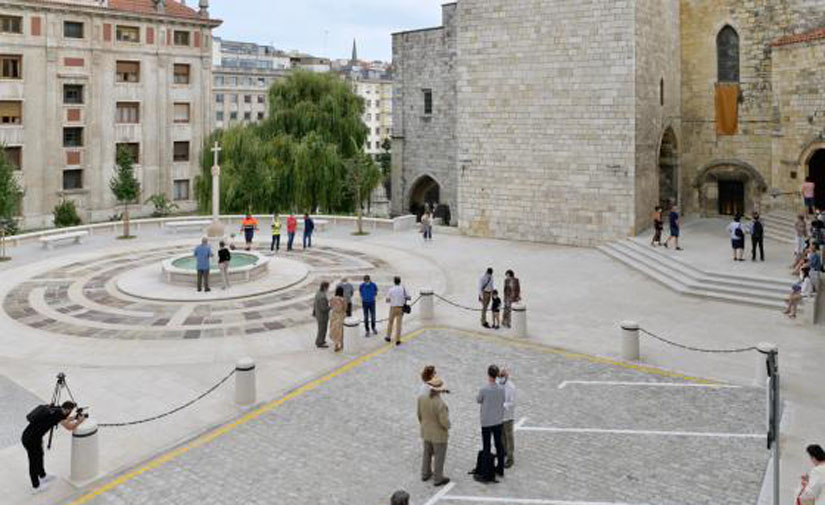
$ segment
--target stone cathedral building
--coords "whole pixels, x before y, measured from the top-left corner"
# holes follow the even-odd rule
[[[638,233],[649,226],[651,210],[661,202],[676,201],[686,214],[715,215],[795,207],[798,199],[792,194],[808,176],[817,183],[817,202],[825,208],[825,3],[821,0],[463,0],[443,6],[443,26],[394,34],[393,211],[418,211],[424,203],[438,203],[438,211],[467,234],[588,246]]]

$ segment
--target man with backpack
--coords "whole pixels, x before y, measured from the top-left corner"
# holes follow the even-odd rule
[[[475,480],[482,482],[496,482],[495,475],[504,476],[506,451],[502,439],[502,428],[505,412],[505,390],[497,381],[500,374],[499,366],[490,365],[487,372],[488,383],[481,388],[477,396],[477,401],[480,405],[480,419],[482,430],[482,437],[483,449],[478,455],[476,468],[473,473]],[[495,458],[497,462],[494,464],[493,456],[491,452],[491,437],[496,449]]]
[[[733,253],[733,261],[744,261],[745,239],[745,235],[741,223],[741,217],[737,214],[727,228],[727,230],[730,234]]]
[[[29,465],[29,472],[34,494],[43,490],[45,485],[53,480],[53,476],[47,476],[44,467],[43,437],[59,424],[72,433],[87,417],[79,413],[71,416],[76,407],[75,402],[67,401],[60,406],[52,405],[40,405],[27,415],[28,426],[24,430],[21,440],[28,455]]]

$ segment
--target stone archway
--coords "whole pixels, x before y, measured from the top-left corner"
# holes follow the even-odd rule
[[[424,212],[425,206],[429,205],[431,210],[435,210],[440,202],[441,185],[430,175],[422,175],[413,183],[409,192],[409,212],[417,216],[421,216]]]
[[[694,181],[694,186],[697,190],[699,201],[699,209],[703,216],[746,214],[758,209],[761,195],[767,191],[767,185],[761,173],[750,164],[737,160],[719,160],[711,163],[702,168]]]
[[[668,127],[663,134],[659,152],[659,201],[663,208],[667,209],[679,202],[679,181],[678,158],[678,147],[676,135],[672,128]]]

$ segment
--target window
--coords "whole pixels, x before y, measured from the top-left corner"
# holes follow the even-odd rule
[[[84,104],[83,85],[71,84],[64,84],[63,89],[63,100],[64,104]]]
[[[83,147],[83,127],[68,127],[63,129],[63,147]]]
[[[371,113],[367,113],[366,116],[366,120],[368,121],[372,121],[372,115]]]
[[[375,107],[378,108],[380,107],[380,100],[375,100]]]
[[[140,164],[140,143],[116,143],[116,153],[123,149],[128,152],[131,157],[134,164]]]
[[[174,45],[179,46],[190,46],[190,31],[183,31],[175,30],[173,39],[174,41]]]
[[[237,120],[237,112],[233,111],[230,114],[230,120],[232,121]]]
[[[740,80],[739,37],[737,33],[730,25],[723,27],[717,36],[717,50],[718,82],[738,83]]]
[[[140,63],[132,61],[118,61],[116,64],[117,82],[135,83],[140,81]]]
[[[244,120],[246,121],[250,121],[251,119],[251,112],[245,112],[244,115]]]
[[[22,166],[22,147],[18,146],[13,147],[8,147],[4,148],[4,153],[6,158],[14,168],[16,170],[21,170]]]
[[[224,103],[224,94],[216,94],[215,99],[216,97],[216,103]]]
[[[190,143],[187,141],[182,141],[178,142],[174,142],[173,151],[173,161],[178,162],[182,162],[189,161],[190,157]]]
[[[64,37],[69,38],[84,39],[84,25],[82,22],[64,21]]]
[[[116,123],[125,124],[134,124],[140,122],[139,111],[139,103],[135,102],[118,102],[116,106]]]
[[[22,124],[22,101],[0,101],[0,124],[5,125],[17,125]]]
[[[235,76],[231,76],[229,79],[229,85],[232,86],[237,86],[237,77]]]
[[[252,102],[252,96],[250,95],[245,95],[244,98],[244,103],[251,104]]]
[[[233,94],[231,95],[230,96],[230,103],[238,103],[238,95]]]
[[[372,106],[372,101],[370,100],[366,100],[366,107],[368,107],[368,108]]]
[[[262,104],[266,103],[265,102],[265,96],[263,95],[258,95],[257,99],[257,103]]]
[[[63,190],[78,190],[83,188],[83,170],[77,169],[71,170],[63,170]]]
[[[186,64],[174,64],[173,74],[174,78],[174,84],[190,84],[190,65]]]
[[[133,43],[140,43],[140,28],[131,26],[120,26],[120,25],[116,27],[116,37],[117,41]]]
[[[174,123],[190,123],[190,103],[174,103]]]
[[[263,77],[259,77],[257,81],[259,87],[265,87],[266,85],[266,79]]]
[[[216,114],[216,121],[221,121],[221,123],[224,119],[224,112],[222,111],[217,111]]]
[[[264,119],[265,115],[265,113],[263,112],[258,112],[257,115],[257,119],[260,121]]]
[[[664,107],[664,78],[660,79],[659,88],[660,105]]]
[[[190,196],[189,197],[190,180],[175,180],[173,183],[173,199],[177,201],[184,200],[189,200]]]
[[[433,108],[433,97],[431,89],[423,89],[424,109],[424,115],[428,115],[432,114]]]
[[[7,79],[21,79],[22,75],[22,56],[18,55],[0,55],[0,77]]]
[[[215,76],[215,86],[223,86],[224,84],[224,77],[222,76]]]
[[[22,17],[16,16],[10,16],[4,15],[0,17],[0,32],[5,33],[9,33],[22,34]]]

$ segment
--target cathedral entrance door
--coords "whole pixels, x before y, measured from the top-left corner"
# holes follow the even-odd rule
[[[720,215],[744,215],[745,211],[745,185],[743,181],[729,180],[718,180],[718,211]]]

